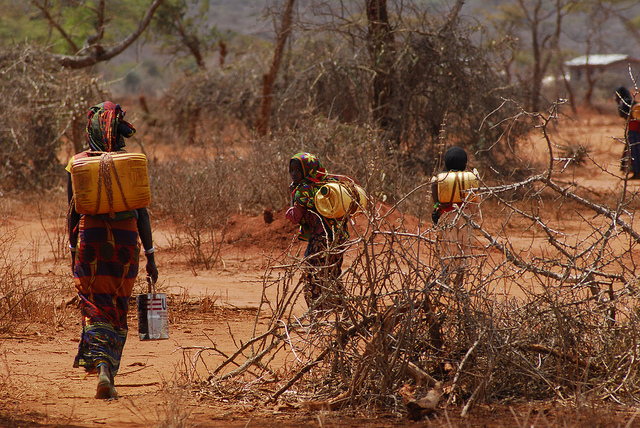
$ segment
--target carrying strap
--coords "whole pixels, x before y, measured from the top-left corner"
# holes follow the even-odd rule
[[[100,207],[101,197],[101,188],[104,183],[105,191],[107,196],[109,207],[109,216],[114,219],[115,215],[113,208],[113,194],[110,170],[112,170],[119,188],[122,195],[124,205],[128,211],[131,211],[124,192],[117,170],[116,171],[114,160],[109,152],[104,152],[100,157],[98,180],[97,198],[95,211],[93,215],[97,215]]]
[[[454,181],[452,188],[450,199],[447,203],[451,204],[453,201],[455,195],[458,187],[460,188],[459,192],[461,195],[462,191],[462,185],[460,182],[460,176],[463,174],[459,174],[456,172],[451,172],[453,173],[455,178]]]

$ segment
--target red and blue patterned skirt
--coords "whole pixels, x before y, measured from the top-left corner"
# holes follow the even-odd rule
[[[138,271],[140,248],[138,242],[137,220],[133,218],[115,221],[109,221],[99,218],[85,215],[80,218],[76,258],[74,269],[74,278],[81,304],[83,318],[81,339],[73,367],[83,367],[88,371],[93,371],[99,361],[109,362],[113,376],[117,373],[128,331],[127,320],[129,301]]]

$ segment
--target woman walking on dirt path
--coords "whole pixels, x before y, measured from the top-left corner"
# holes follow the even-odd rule
[[[154,250],[149,216],[146,208],[114,213],[113,217],[109,214],[79,215],[72,204],[73,192],[71,177],[71,165],[74,159],[92,156],[99,156],[106,152],[124,151],[124,137],[131,137],[135,132],[134,126],[123,120],[125,113],[119,105],[107,101],[91,108],[88,112],[87,139],[90,149],[74,156],[68,164],[68,194],[70,205],[68,227],[74,279],[80,301],[83,320],[78,352],[73,367],[82,367],[88,372],[98,374],[96,399],[113,399],[118,395],[114,385],[114,378],[117,374],[128,331],[127,320],[129,301],[138,272],[140,248],[138,240],[139,236],[147,259],[146,270],[148,275],[154,283],[159,276],[154,257]]]
[[[305,287],[304,291],[306,303],[310,308],[315,305],[319,309],[330,309],[339,303],[343,288],[339,278],[343,261],[344,248],[340,248],[349,238],[346,222],[346,218],[338,220],[321,216],[316,209],[314,198],[323,183],[338,180],[329,176],[316,155],[302,152],[295,155],[289,161],[289,171],[292,181],[290,188],[292,195],[292,206],[286,211],[286,217],[290,222],[300,225],[298,239],[309,242],[304,254],[305,260],[308,265],[303,276]]]
[[[433,225],[438,227],[438,247],[439,255],[444,267],[444,272],[447,276],[455,274],[453,284],[459,287],[463,284],[465,270],[469,265],[473,235],[467,220],[461,214],[461,210],[465,209],[467,214],[471,214],[471,207],[477,205],[468,201],[448,203],[439,201],[437,177],[432,178],[432,195],[434,202],[434,210],[432,214]],[[445,165],[444,172],[452,172],[465,171],[467,167],[467,153],[462,147],[451,147],[445,152],[444,161]]]

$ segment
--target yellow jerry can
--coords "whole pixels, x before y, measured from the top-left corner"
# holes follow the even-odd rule
[[[150,202],[150,190],[146,155],[138,153],[106,153],[100,156],[81,157],[71,162],[71,175],[73,191],[75,198],[75,208],[78,213],[91,215],[113,213],[132,210],[148,206]]]
[[[439,173],[435,178],[437,181],[438,201],[442,203],[458,203],[466,200],[471,201],[477,201],[478,196],[474,194],[473,190],[479,188],[479,180],[477,176],[474,172],[466,171],[450,171]]]
[[[367,207],[367,198],[366,193],[362,187],[354,184],[346,184],[339,182],[328,182],[319,189],[314,198],[315,207],[319,214],[327,218],[341,219],[346,214],[355,215],[360,213]]]

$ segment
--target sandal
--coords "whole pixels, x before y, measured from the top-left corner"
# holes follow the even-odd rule
[[[98,375],[98,381],[97,390],[95,398],[100,399],[112,399],[117,397],[117,391],[113,384],[113,378],[111,375],[109,368],[106,364],[99,364],[98,367],[99,374]]]
[[[100,399],[106,399],[113,398],[114,389],[112,385],[108,375],[104,373],[100,373],[98,377],[98,381],[97,390],[95,398]]]

